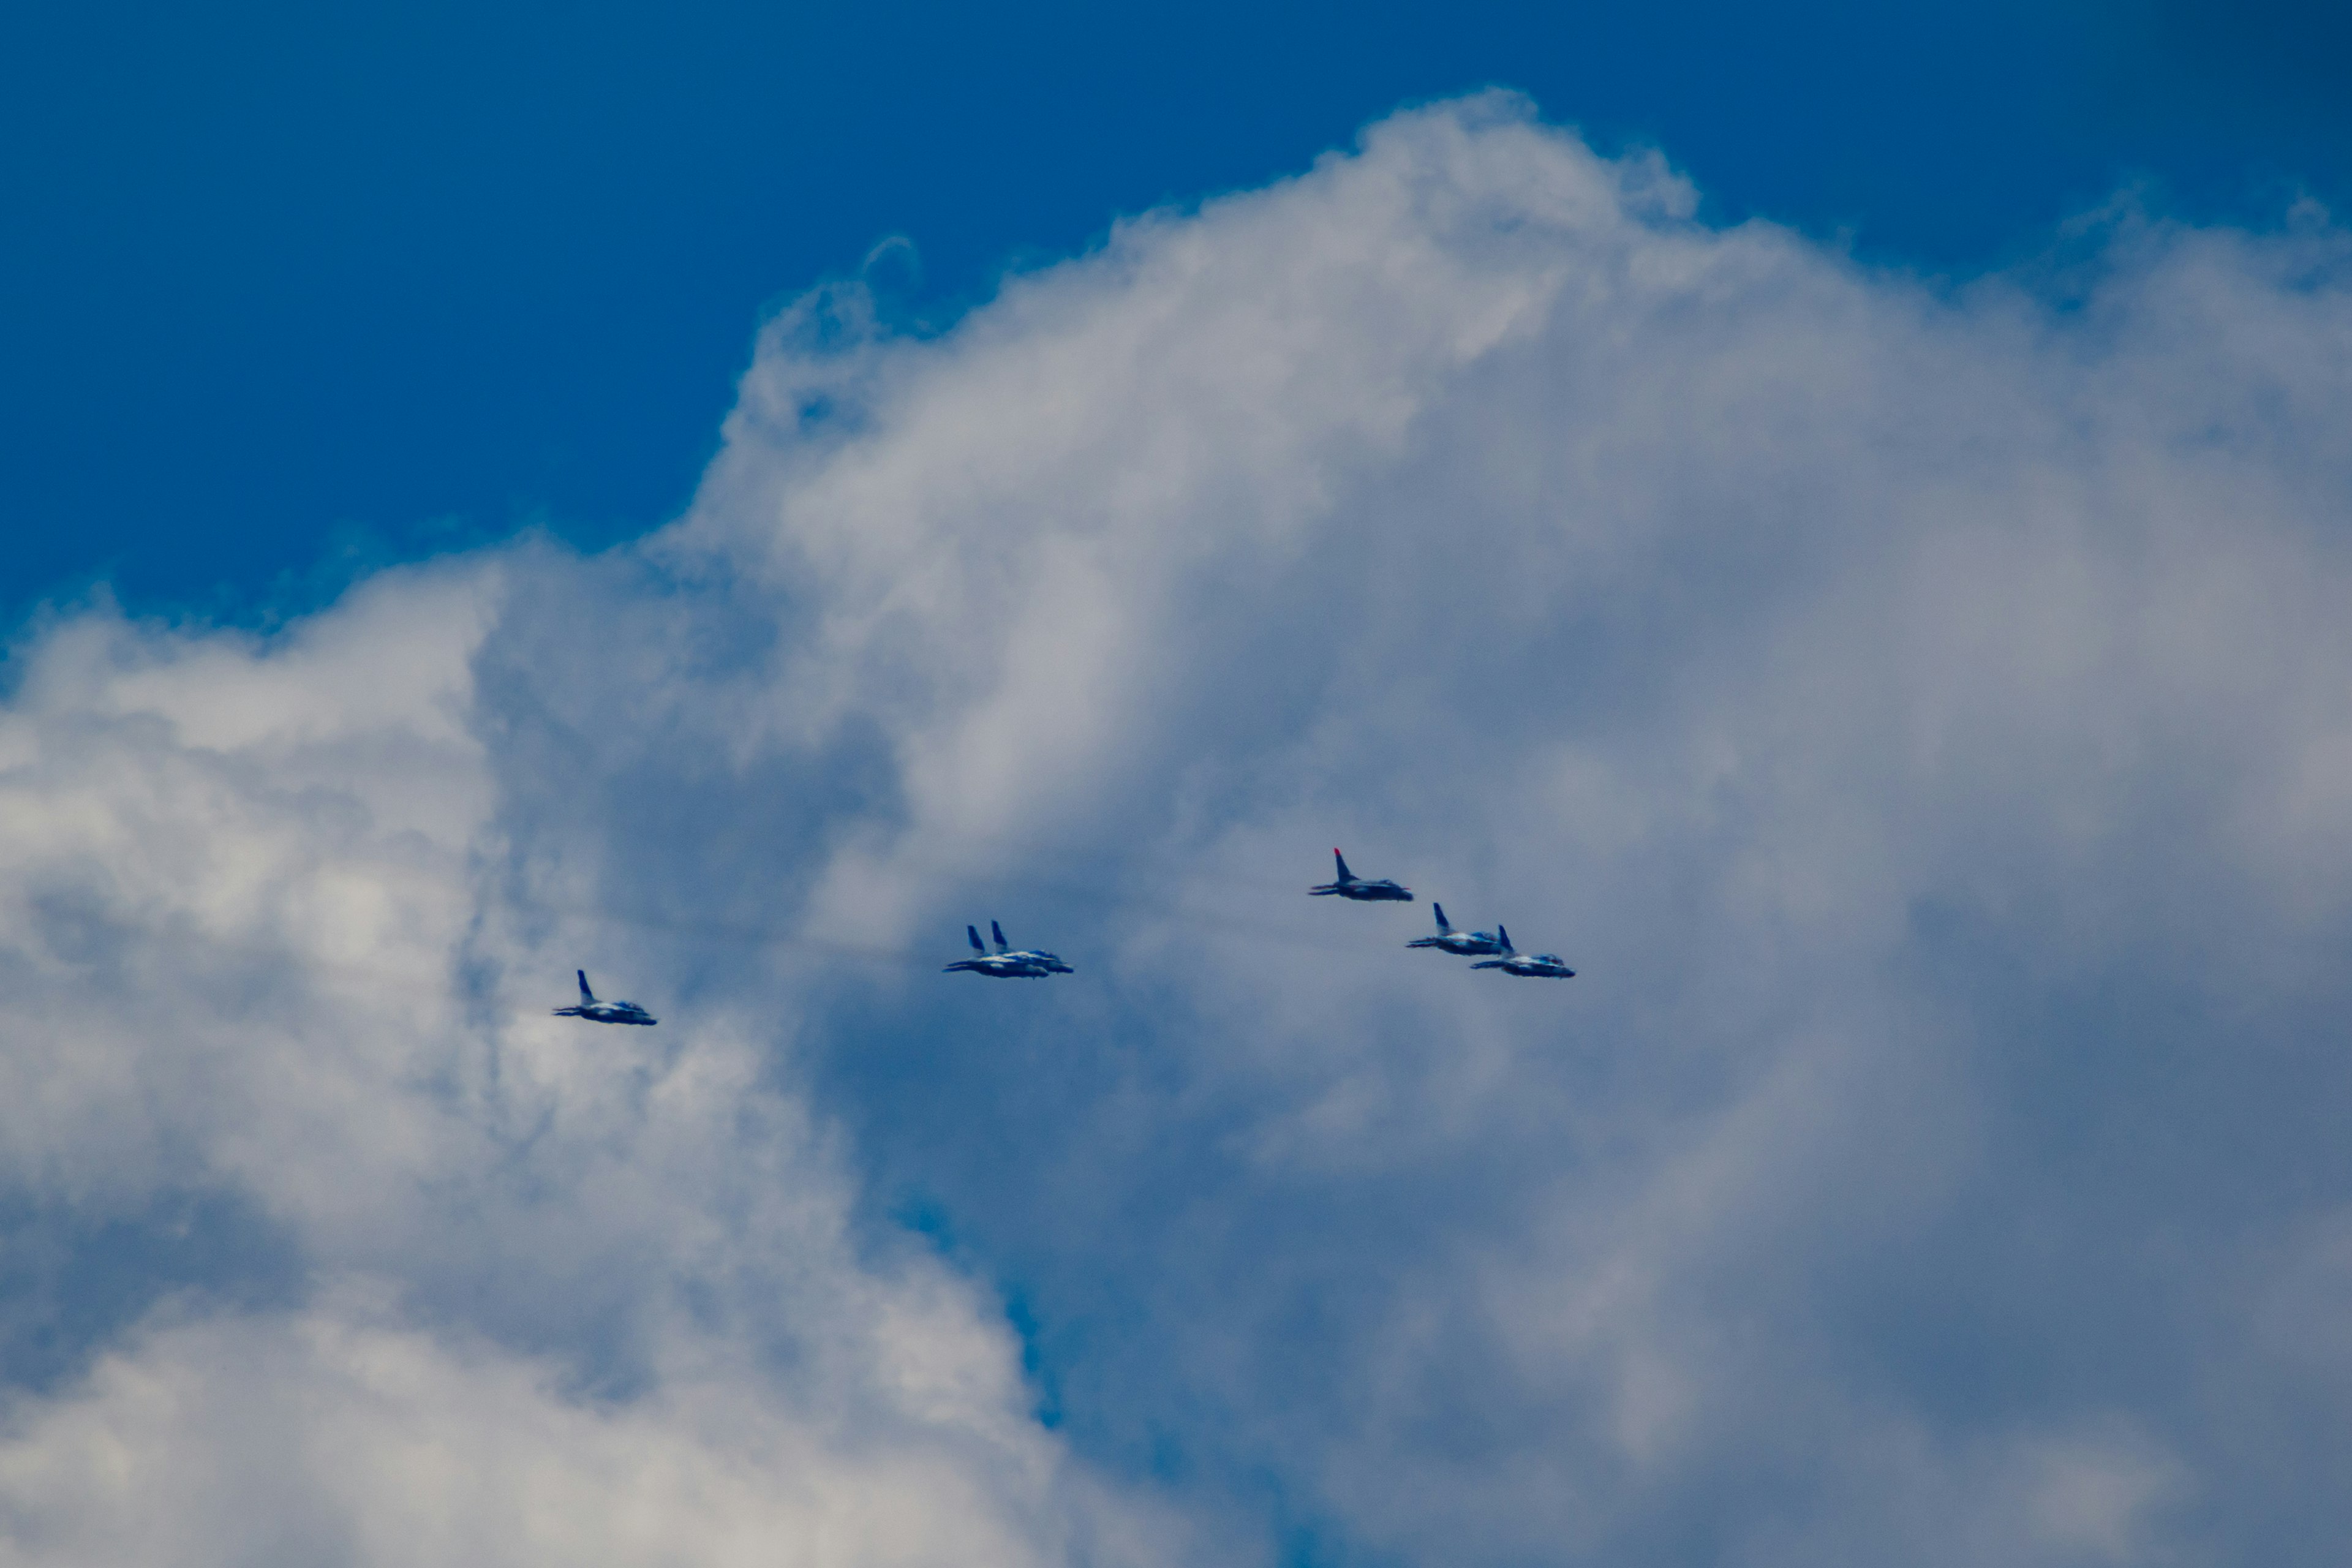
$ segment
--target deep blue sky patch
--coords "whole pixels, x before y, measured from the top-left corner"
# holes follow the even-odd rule
[[[2053,224],[2137,182],[2168,211],[2271,223],[2301,188],[2332,199],[2352,168],[2352,26],[2340,9],[2289,5],[1863,6],[1212,4],[1180,8],[505,5],[16,7],[0,29],[1,503],[10,545],[0,610],[109,579],[133,606],[239,616],[321,598],[373,563],[453,548],[540,521],[586,544],[633,535],[677,512],[708,458],[760,312],[820,278],[851,272],[889,235],[913,241],[874,269],[903,314],[949,321],[1012,268],[1082,247],[1117,216],[1292,172],[1401,103],[1503,83],[1607,145],[1654,141],[1699,182],[1717,217],[1760,214],[1850,239],[1869,258],[1961,274],[2037,249]]]

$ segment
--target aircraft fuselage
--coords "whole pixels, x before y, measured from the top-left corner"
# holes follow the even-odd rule
[[[1353,876],[1339,851],[1334,848],[1336,879],[1331,883],[1309,888],[1310,896],[1337,896],[1358,901],[1412,901],[1413,896],[1409,889],[1391,879],[1362,879]]]
[[[631,1002],[600,1002],[555,1010],[555,1016],[578,1017],[597,1023],[649,1026],[656,1024],[657,1020],[642,1008]]]
[[[1557,954],[1513,954],[1489,960],[1472,966],[1477,969],[1497,969],[1507,973],[1522,977],[1570,978],[1576,974]]]
[[[1385,880],[1374,881],[1355,880],[1349,882],[1319,886],[1309,889],[1312,896],[1337,896],[1358,901],[1413,901],[1413,895],[1406,889],[1392,881]]]
[[[998,949],[992,954],[981,940],[975,926],[967,926],[968,941],[975,957],[944,965],[943,972],[970,972],[997,978],[1040,978],[1057,973],[1071,973],[1075,971],[1055,954],[1039,950],[1010,950],[999,923],[992,920],[992,933]]]
[[[1075,972],[1053,955],[1039,953],[1013,953],[957,962],[944,967],[943,972],[970,972],[997,978],[1043,978],[1054,973],[1069,973]]]
[[[1407,945],[1416,947],[1433,947],[1456,956],[1483,956],[1501,952],[1499,942],[1490,933],[1456,931],[1418,939]]]

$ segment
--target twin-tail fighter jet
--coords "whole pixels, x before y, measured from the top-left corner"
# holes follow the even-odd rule
[[[1441,904],[1433,904],[1438,934],[1412,940],[1406,944],[1410,948],[1433,948],[1459,956],[1475,956],[1504,953],[1507,949],[1501,937],[1493,932],[1457,931],[1449,924]]]
[[[968,940],[977,957],[946,965],[943,972],[966,971],[998,978],[1043,977],[1055,973],[1071,973],[1075,971],[1054,954],[1036,950],[1010,950],[998,921],[992,920],[992,933],[998,951],[991,955],[973,926],[967,925]]]
[[[1334,854],[1338,878],[1333,883],[1313,887],[1309,890],[1311,896],[1337,896],[1359,901],[1413,901],[1413,896],[1410,890],[1391,879],[1368,880],[1355,878],[1350,872],[1340,852],[1335,847]]]
[[[1573,978],[1575,973],[1559,955],[1548,953],[1520,954],[1512,948],[1507,930],[1498,924],[1496,934],[1500,956],[1486,960],[1470,966],[1474,969],[1496,969],[1509,974],[1525,977]]]
[[[601,1001],[595,997],[583,971],[576,971],[581,999],[580,1005],[553,1010],[552,1016],[579,1017],[600,1023],[651,1026],[658,1021],[635,1003],[624,1000]]]

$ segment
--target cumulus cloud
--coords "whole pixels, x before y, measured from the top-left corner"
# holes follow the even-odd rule
[[[2053,269],[1955,288],[1879,272],[1769,224],[1717,228],[1659,158],[1604,159],[1494,97],[1401,115],[1294,181],[1121,225],[1099,251],[1030,276],[941,337],[881,331],[854,288],[819,290],[769,327],[694,509],[637,548],[587,561],[537,544],[389,576],[268,643],[68,616],[32,637],[0,735],[14,1024],[4,1149],[26,1236],[62,1247],[112,1224],[160,1258],[65,1372],[20,1376],[0,1479],[22,1551],[161,1561],[389,1558],[385,1520],[430,1514],[453,1556],[861,1562],[1179,1560],[1203,1549],[1335,1561],[2138,1562],[2216,1555],[2322,1562],[2347,1522],[2326,1486],[2352,1450],[2325,1283],[2343,1272],[2341,956],[2352,930],[2352,309],[2344,236],[2316,222],[2259,237],[2110,216]],[[1304,900],[1332,841],[1466,920],[1570,957],[1574,983],[1517,982],[1402,948],[1426,911]],[[938,976],[964,922],[996,916],[1080,971],[1040,988]],[[540,1016],[577,961],[654,1006],[658,1031],[584,1031]],[[259,1240],[207,1271],[157,1239],[194,1203]],[[143,1532],[121,1496],[253,1498],[202,1532]]]
[[[503,1352],[386,1325],[347,1307],[274,1319],[238,1318],[171,1326],[98,1364],[77,1394],[43,1409],[0,1450],[0,1486],[17,1542],[37,1559],[70,1562],[360,1563],[1024,1563],[1058,1556],[1066,1527],[1032,1500],[1051,1489],[1052,1458],[1038,1442],[1013,1442],[982,1464],[942,1443],[863,1443],[790,1416],[761,1394],[756,1368],[682,1368],[645,1396],[610,1407],[563,1395],[561,1373]]]
[[[1034,1421],[1013,1341],[992,1302],[916,1250],[862,1251],[846,1231],[847,1173],[800,1098],[762,1080],[758,1047],[722,1009],[677,1029],[579,1033],[546,1012],[565,994],[576,940],[550,953],[513,931],[491,881],[498,814],[471,672],[517,565],[493,559],[385,575],[338,607],[269,641],[144,628],[100,610],[38,635],[6,720],[7,976],[13,1002],[5,1151],[17,1255],[47,1247],[69,1265],[18,1275],[31,1303],[10,1342],[18,1390],[0,1447],[0,1519],[14,1562],[1031,1563],[1144,1560],[1145,1515],[1113,1505]],[[95,1316],[113,1337],[55,1350]]]

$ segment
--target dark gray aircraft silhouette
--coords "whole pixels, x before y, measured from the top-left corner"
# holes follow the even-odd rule
[[[1311,896],[1337,896],[1359,901],[1412,901],[1413,896],[1410,890],[1392,880],[1367,880],[1355,878],[1350,872],[1339,850],[1335,847],[1334,852],[1338,879],[1333,883],[1313,887],[1309,890]]]
[[[594,996],[583,971],[576,971],[581,998],[580,1005],[553,1010],[552,1016],[579,1017],[604,1024],[655,1026],[658,1021],[636,1004],[623,1000],[602,1002]]]
[[[966,971],[999,978],[1022,977],[1043,977],[1055,973],[1071,973],[1075,971],[1054,954],[1036,950],[1009,950],[999,923],[992,920],[992,933],[998,950],[994,955],[988,952],[973,926],[967,926],[968,940],[977,957],[946,965],[942,972]]]
[[[1501,956],[1486,960],[1470,966],[1475,969],[1497,969],[1510,974],[1525,977],[1573,978],[1576,973],[1558,955],[1549,953],[1519,954],[1512,947],[1506,929],[1498,924],[1496,934]]]
[[[1440,904],[1433,904],[1437,931],[1436,936],[1415,939],[1407,943],[1408,948],[1435,948],[1459,956],[1475,956],[1504,953],[1507,950],[1501,938],[1496,933],[1475,931],[1457,931],[1450,925]]]

